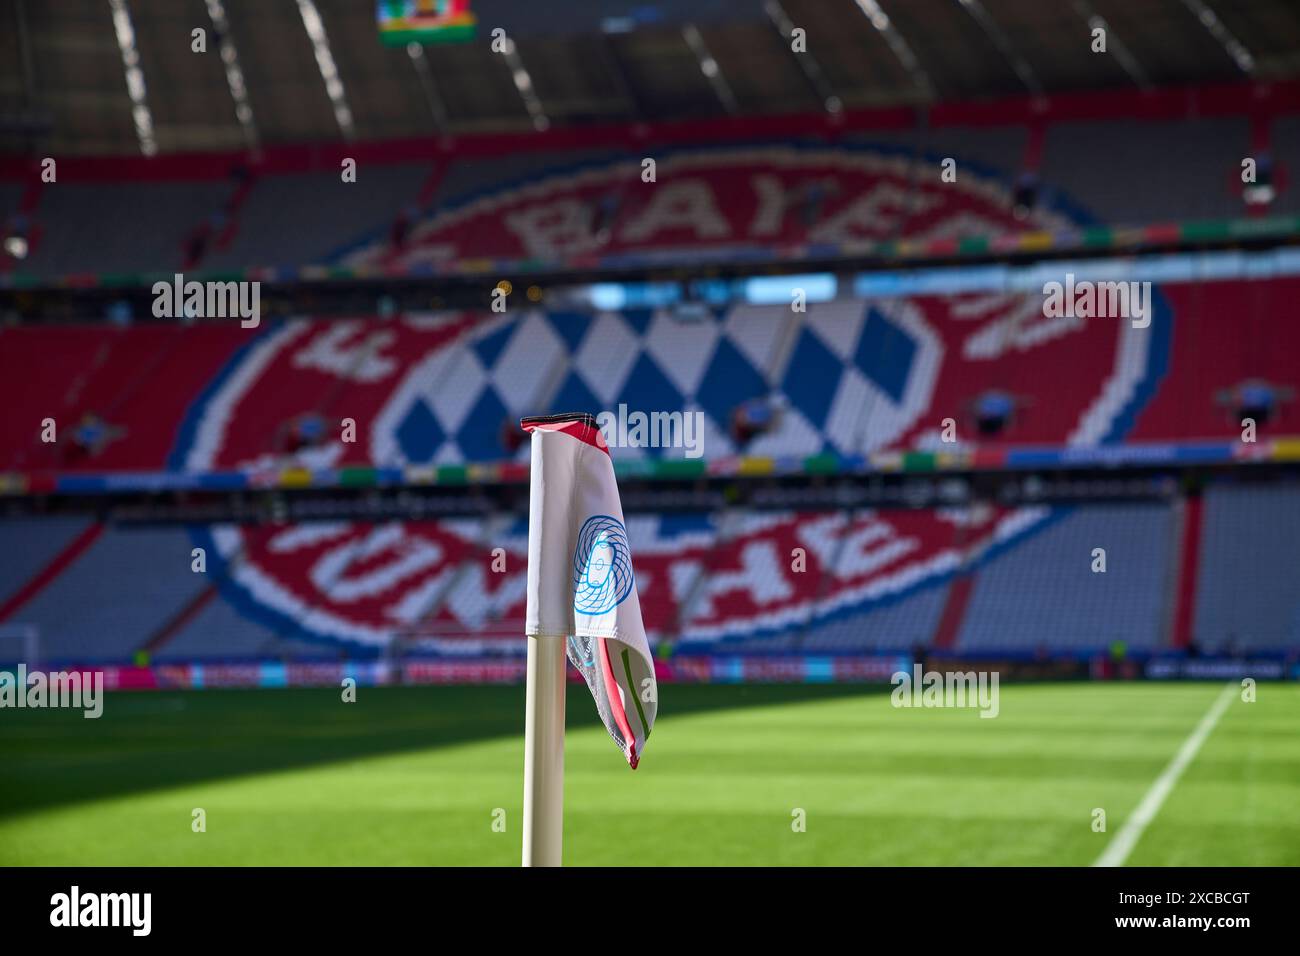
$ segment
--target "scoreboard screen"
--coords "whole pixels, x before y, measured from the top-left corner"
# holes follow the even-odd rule
[[[411,42],[424,43],[459,42],[473,39],[477,22],[469,7],[470,0],[379,0],[376,8],[380,36],[384,43],[392,45],[404,45]]]
[[[742,20],[761,21],[765,16],[762,0],[563,0],[563,4],[525,3],[518,0],[377,0],[380,36],[390,44],[453,42],[472,39],[479,22],[487,29],[503,28],[510,36],[577,35],[595,33],[622,33],[648,29],[679,29],[689,23],[701,25]]]

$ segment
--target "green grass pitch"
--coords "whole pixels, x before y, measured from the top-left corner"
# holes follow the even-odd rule
[[[660,718],[639,771],[630,771],[597,721],[585,688],[570,687],[566,766],[565,863],[572,865],[669,864],[1088,865],[1097,858],[1216,699],[1223,684],[1003,684],[999,717],[981,720],[976,710],[894,709],[886,689],[839,686],[661,686]],[[0,711],[0,865],[300,864],[517,865],[520,856],[523,692],[522,687],[362,688],[355,703],[341,703],[339,690],[246,690],[113,694],[97,722],[72,711]],[[1127,862],[1154,865],[1300,865],[1300,684],[1261,684],[1253,704],[1235,698],[1138,842]],[[206,811],[206,833],[191,832],[192,809]],[[1107,813],[1107,833],[1093,832],[1094,807]],[[806,812],[806,832],[792,829],[795,808]],[[504,810],[505,833],[492,828],[497,809]]]

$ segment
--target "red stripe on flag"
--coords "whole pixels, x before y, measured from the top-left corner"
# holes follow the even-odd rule
[[[612,714],[626,741],[627,751],[627,758],[631,768],[635,770],[640,758],[636,752],[635,737],[628,722],[622,700],[621,690],[613,673],[605,638],[597,638],[601,669]]]
[[[544,431],[558,432],[567,434],[608,454],[608,446],[600,429],[595,426],[593,416],[585,414],[574,416],[557,416],[521,419],[521,427],[525,432]]]

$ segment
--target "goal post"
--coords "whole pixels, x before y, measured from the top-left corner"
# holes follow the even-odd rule
[[[19,623],[15,624],[0,624],[0,663],[25,663],[30,670],[36,668],[40,663],[40,640],[39,629],[35,624]]]

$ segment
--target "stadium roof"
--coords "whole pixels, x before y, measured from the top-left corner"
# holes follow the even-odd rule
[[[9,0],[0,11],[0,151],[108,154],[226,150],[257,144],[418,137],[444,133],[846,109],[1041,93],[1288,78],[1300,75],[1300,8],[1291,0],[821,0],[568,0],[559,19],[550,5],[470,0],[480,22],[477,40],[460,45],[382,46],[373,3],[349,0]],[[499,24],[515,43],[509,55],[491,52],[489,33]],[[207,30],[207,53],[191,52],[191,30]],[[1091,52],[1092,30],[1106,29],[1107,53]],[[793,53],[790,30],[805,30],[806,53]]]

